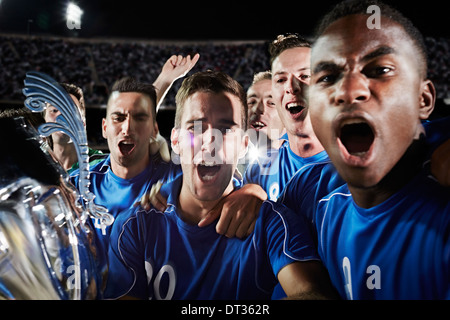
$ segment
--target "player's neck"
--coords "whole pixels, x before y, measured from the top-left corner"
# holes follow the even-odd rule
[[[379,205],[391,197],[412,180],[420,171],[422,167],[426,153],[426,146],[423,138],[419,140],[415,140],[407,150],[403,156],[390,172],[376,185],[370,188],[359,188],[349,185],[348,186],[354,200],[357,205],[363,208],[370,208]]]
[[[220,198],[213,200],[200,200],[194,197],[188,188],[183,185],[179,194],[177,206],[178,212],[182,220],[188,223],[193,225],[197,225],[206,215],[218,206],[222,199],[232,192],[233,188],[232,184],[228,187]]]
[[[60,163],[63,167],[66,170],[70,169],[74,163],[76,163],[78,159],[75,147],[72,142],[70,143],[62,145],[55,143],[53,145],[53,152],[55,156]]]
[[[323,151],[324,149],[320,142],[314,134],[294,134],[288,133],[289,143],[290,149],[297,155],[303,158],[311,157]]]
[[[149,157],[147,157],[141,161],[138,162],[134,164],[128,165],[126,165],[118,163],[111,157],[111,169],[114,174],[118,177],[124,179],[131,179],[135,177],[144,171],[151,161]]]

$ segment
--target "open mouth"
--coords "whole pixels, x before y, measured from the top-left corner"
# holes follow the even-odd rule
[[[286,110],[290,112],[291,115],[296,115],[302,112],[305,108],[305,107],[298,103],[294,103],[288,103],[286,106]]]
[[[255,121],[251,123],[251,127],[255,129],[256,130],[260,130],[264,128],[265,126],[266,128],[266,124],[260,121]]]
[[[197,165],[197,171],[200,178],[203,182],[209,182],[213,180],[216,176],[216,175],[220,170],[221,166],[213,163],[204,163]]]
[[[367,154],[371,148],[374,141],[375,135],[370,125],[362,120],[352,120],[351,122],[347,122],[342,125],[340,130],[339,137],[343,145],[347,151],[350,155],[359,156],[363,156]]]
[[[131,142],[123,141],[122,140],[119,144],[119,148],[121,153],[125,155],[129,155],[134,149],[135,148],[135,144]]]
[[[288,103],[286,106],[286,108],[290,113],[294,115],[300,113],[305,107],[297,103]]]

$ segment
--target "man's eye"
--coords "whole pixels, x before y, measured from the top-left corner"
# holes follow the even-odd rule
[[[305,75],[301,75],[300,78],[302,80],[308,80],[312,77],[310,75],[304,74]]]
[[[219,130],[222,134],[226,135],[227,134],[233,133],[235,130],[232,128],[219,128]]]
[[[141,122],[145,122],[147,121],[149,117],[147,116],[138,116],[140,117],[136,117],[136,121]]]
[[[123,122],[125,119],[125,117],[119,116],[115,116],[117,117],[114,117],[111,119],[115,122]]]
[[[317,83],[320,83],[331,84],[335,82],[337,78],[337,75],[333,74],[329,74],[319,77],[319,79],[317,81]]]
[[[369,77],[380,77],[385,75],[391,72],[393,69],[389,67],[383,66],[378,66],[373,68],[372,68],[367,71],[366,74]]]

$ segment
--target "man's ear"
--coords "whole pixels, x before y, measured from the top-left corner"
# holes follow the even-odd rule
[[[421,92],[419,104],[419,115],[421,120],[423,120],[428,119],[428,118],[434,109],[436,97],[436,90],[432,81],[427,79],[422,82]]]
[[[241,146],[239,154],[239,159],[244,158],[248,150],[249,138],[248,134],[244,133],[243,137],[241,139]]]
[[[154,128],[153,133],[153,138],[156,138],[159,132],[159,128],[157,122],[154,122],[153,125]]]
[[[104,118],[102,118],[102,134],[103,138],[107,139],[105,138],[107,138],[106,135],[106,127],[107,127],[106,123],[106,119]]]
[[[175,153],[179,155],[179,138],[180,130],[176,128],[173,128],[171,132],[171,145],[172,149]]]

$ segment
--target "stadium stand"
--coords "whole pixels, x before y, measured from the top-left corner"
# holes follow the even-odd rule
[[[246,90],[251,83],[254,73],[266,70],[270,68],[267,50],[268,41],[205,41],[199,42],[177,41],[151,41],[124,39],[88,39],[45,36],[32,36],[8,34],[0,35],[0,108],[15,106],[22,106],[24,98],[22,94],[23,82],[26,72],[33,70],[44,72],[61,82],[75,83],[83,89],[88,110],[87,124],[90,143],[104,149],[104,141],[101,135],[100,125],[110,85],[117,79],[125,75],[131,75],[142,81],[153,82],[159,73],[164,62],[173,54],[186,54],[200,53],[200,60],[191,72],[209,69],[224,71],[241,83]],[[445,105],[444,101],[448,101],[450,97],[450,39],[426,37],[426,43],[429,50],[429,76],[434,82],[437,89],[438,106]],[[171,130],[175,94],[182,82],[177,80],[166,97],[158,119],[163,136],[167,136]],[[446,106],[445,110],[446,114],[450,108]]]

